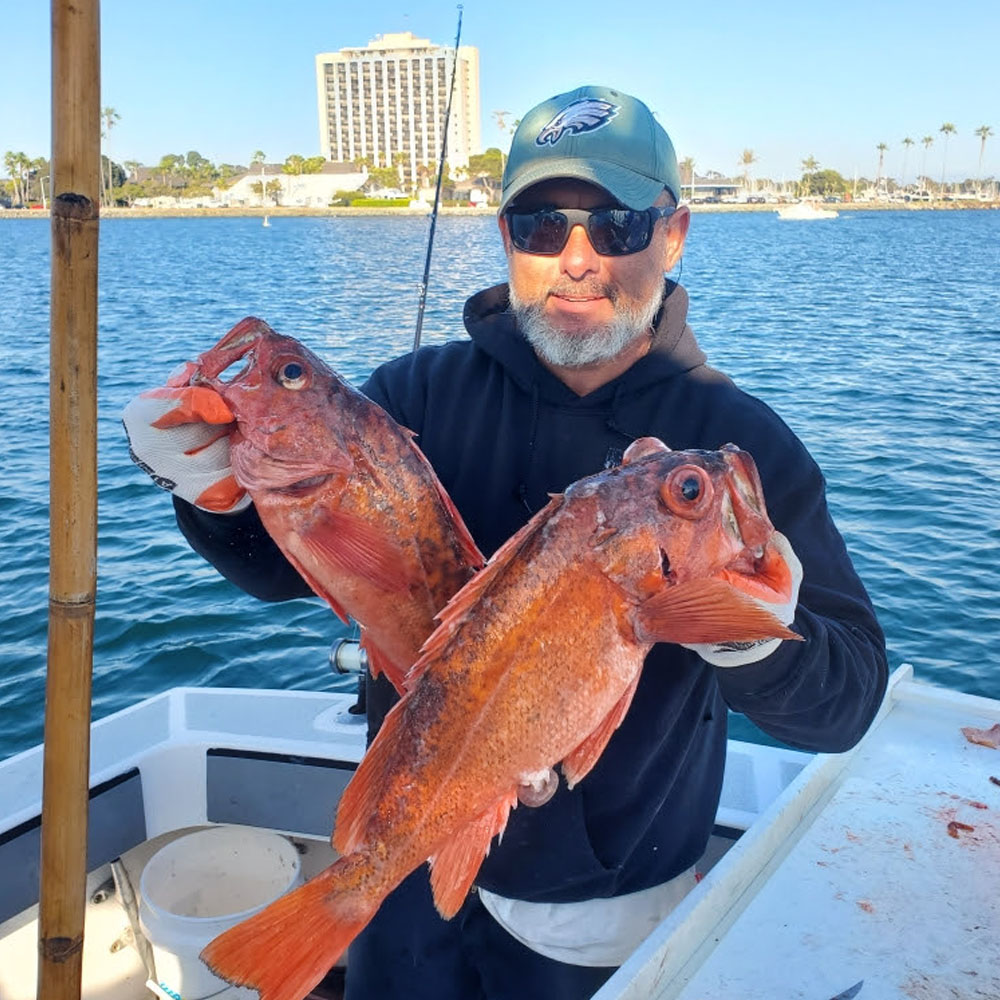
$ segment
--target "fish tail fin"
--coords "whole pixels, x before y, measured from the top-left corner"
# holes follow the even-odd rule
[[[356,861],[356,858],[342,859],[312,879],[211,941],[201,952],[201,958],[214,973],[233,984],[259,990],[260,1000],[301,1000],[320,982],[375,913],[381,900],[369,898],[359,890],[356,878],[346,877],[344,862]]]

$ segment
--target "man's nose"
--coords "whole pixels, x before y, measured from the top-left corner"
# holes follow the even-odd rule
[[[592,272],[596,272],[599,267],[599,256],[593,248],[585,229],[582,225],[578,224],[573,226],[560,256],[561,269],[572,278],[579,279]]]

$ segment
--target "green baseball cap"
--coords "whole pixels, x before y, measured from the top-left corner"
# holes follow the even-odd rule
[[[605,86],[583,86],[539,104],[525,115],[514,134],[503,177],[500,213],[523,191],[539,182],[555,178],[572,178],[587,181],[607,190],[622,205],[638,210],[650,207],[665,187],[680,201],[680,181],[676,154],[670,138],[645,104],[633,97]]]

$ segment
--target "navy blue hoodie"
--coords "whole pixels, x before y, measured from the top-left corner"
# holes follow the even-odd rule
[[[757,462],[771,519],[796,550],[805,570],[794,627],[807,641],[786,642],[760,663],[726,669],[712,667],[683,647],[661,643],[649,653],[631,709],[592,772],[571,792],[564,784],[542,808],[518,808],[479,871],[478,884],[505,897],[554,902],[624,894],[664,882],[694,864],[703,852],[715,820],[725,757],[727,706],[746,715],[777,740],[810,750],[842,751],[860,740],[879,706],[888,679],[884,636],[827,509],[823,476],[801,443],[773,411],[709,366],[686,321],[687,295],[671,281],[649,353],[619,377],[581,398],[540,364],[509,313],[506,285],[487,289],[467,301],[464,318],[470,338],[420,350],[377,368],[363,388],[366,394],[413,431],[483,552],[489,555],[569,483],[619,462],[626,447],[639,436],[655,435],[672,447],[714,449],[730,441],[751,453]],[[263,599],[280,600],[309,592],[266,535],[252,510],[229,517],[207,514],[177,500],[178,521],[190,543],[232,581]],[[369,730],[375,731],[396,696],[387,682],[368,682]]]

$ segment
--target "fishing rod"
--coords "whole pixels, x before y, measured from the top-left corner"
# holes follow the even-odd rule
[[[460,3],[457,7],[459,14],[455,44],[453,65],[448,98],[445,113],[441,150],[430,229],[423,275],[419,290],[419,301],[416,328],[413,345],[414,352],[419,348],[421,336],[433,242],[435,231],[447,145],[447,138],[451,107],[458,64],[458,53],[461,34],[462,14],[463,7]]]

